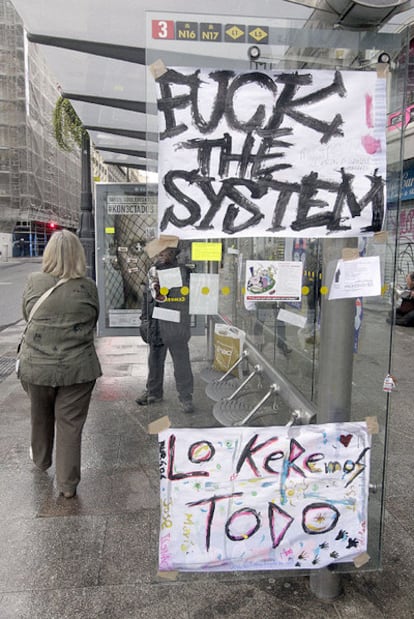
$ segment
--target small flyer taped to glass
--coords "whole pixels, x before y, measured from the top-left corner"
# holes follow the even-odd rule
[[[275,261],[258,260],[246,262],[246,275],[245,296],[246,300],[253,301],[301,301],[302,280],[303,266],[302,262],[296,261]]]

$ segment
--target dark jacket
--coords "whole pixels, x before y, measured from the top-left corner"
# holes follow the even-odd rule
[[[397,314],[399,315],[403,315],[407,314],[412,311],[414,311],[414,298],[412,297],[404,298],[404,292],[402,296],[402,301],[400,305],[397,309]],[[407,290],[407,297],[410,291]]]
[[[19,376],[22,381],[33,384],[53,386],[65,386],[92,381],[102,375],[101,367],[94,346],[94,332],[99,312],[98,292],[94,282],[87,278],[71,279],[55,289],[36,311],[25,333],[19,355],[20,362]],[[23,317],[28,320],[31,309],[37,300],[47,290],[56,284],[58,280],[49,274],[41,272],[30,275],[23,295]]]
[[[178,265],[177,262],[160,267],[152,266],[148,274],[148,289],[144,296],[144,301],[145,311],[144,308],[140,319],[145,326],[141,327],[141,334],[144,340],[153,345],[168,344],[174,340],[188,341],[190,336],[189,296],[188,293],[189,277],[190,271],[185,265]],[[182,286],[171,288],[167,295],[161,294],[158,279],[158,271],[162,269],[175,268],[180,268],[182,282]],[[147,323],[146,319],[151,316],[154,307],[161,307],[179,312],[180,318],[179,322],[152,319]],[[146,329],[146,337],[143,333],[143,329]]]
[[[154,346],[162,346],[163,344],[160,336],[159,327],[159,321],[152,318],[153,310],[155,306],[155,302],[148,288],[143,293],[143,301],[140,319],[141,320],[140,327],[140,333],[143,341]]]

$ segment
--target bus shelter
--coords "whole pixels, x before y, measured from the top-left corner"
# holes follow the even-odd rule
[[[96,184],[97,271],[102,307],[100,334],[137,334],[149,261],[144,245],[163,234],[180,238],[180,260],[191,269],[190,284],[182,294],[188,295],[193,333],[205,346],[206,370],[196,379],[204,382],[215,423],[209,428],[175,428],[164,418],[156,427],[160,448],[160,574],[203,572],[272,570],[280,575],[293,571],[310,577],[313,592],[328,600],[338,595],[341,573],[380,569],[387,449],[387,424],[395,382],[392,372],[392,315],[396,304],[399,211],[403,172],[404,127],[387,140],[387,117],[392,110],[405,110],[409,35],[326,29],[304,29],[299,22],[214,16],[150,12],[146,16],[147,110],[158,117],[157,184]],[[387,197],[387,186],[393,181],[392,204]],[[166,295],[172,280],[163,277]]]

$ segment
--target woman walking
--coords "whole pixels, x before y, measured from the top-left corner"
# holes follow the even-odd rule
[[[95,381],[102,373],[94,345],[94,332],[99,312],[98,292],[95,283],[85,276],[86,262],[84,250],[77,236],[66,229],[52,234],[44,252],[41,272],[30,274],[23,295],[23,315],[27,323],[19,353],[19,377],[31,403],[31,457],[36,466],[45,472],[51,465],[56,433],[56,472],[57,486],[60,494],[69,499],[74,496],[81,477],[81,438]]]

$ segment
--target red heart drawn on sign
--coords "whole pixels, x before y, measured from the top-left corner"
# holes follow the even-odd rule
[[[347,448],[352,438],[352,434],[347,434],[349,435],[340,435],[340,442]]]

